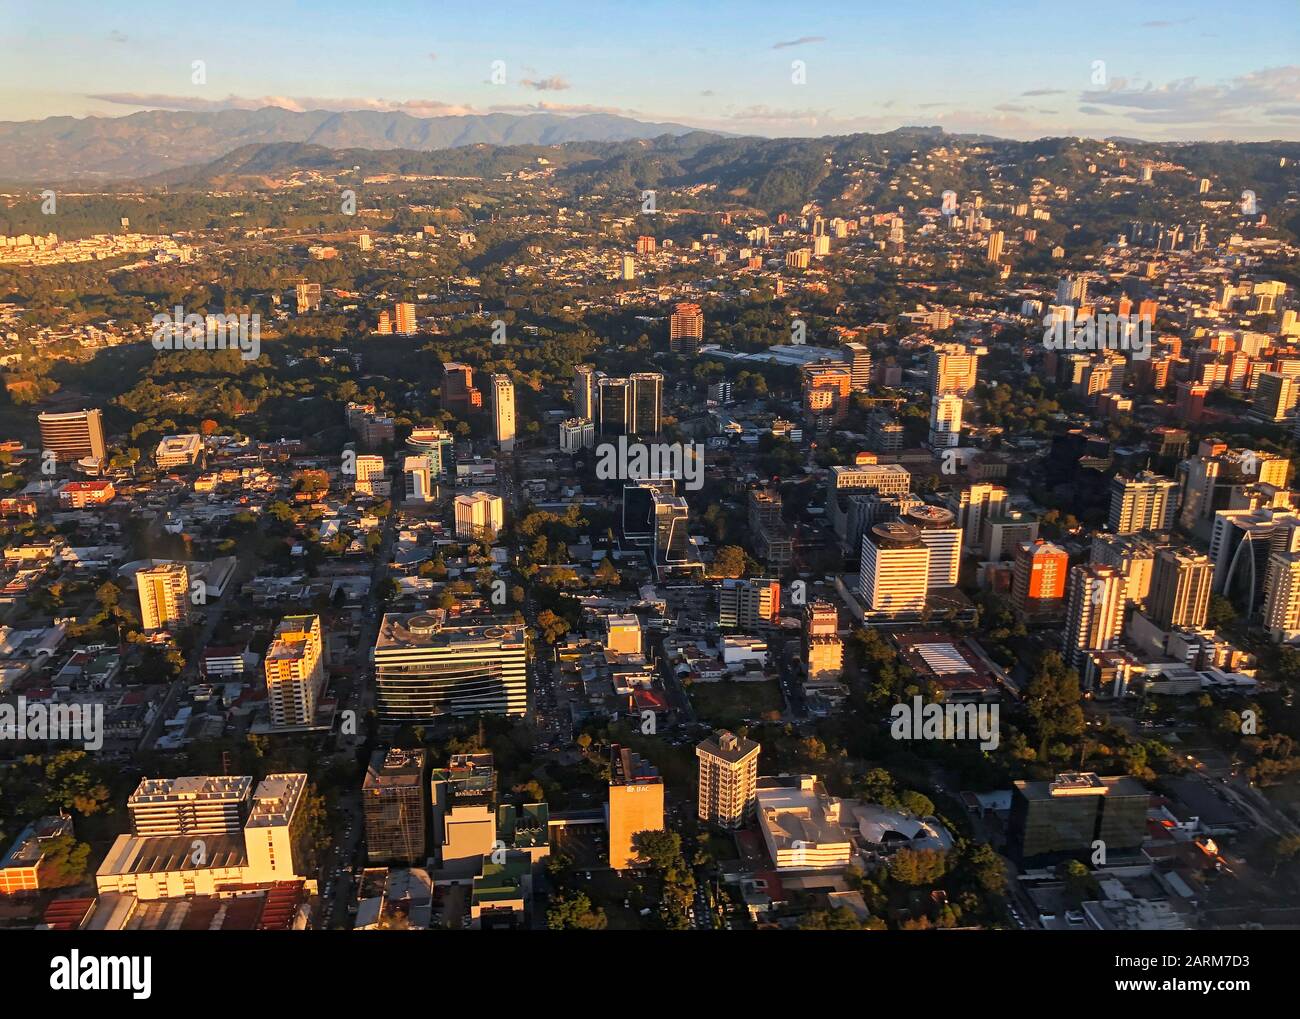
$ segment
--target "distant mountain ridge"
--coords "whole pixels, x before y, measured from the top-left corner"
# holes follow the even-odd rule
[[[399,112],[361,111],[292,111],[274,106],[255,110],[228,110],[209,112],[146,111],[122,117],[54,117],[38,121],[0,123],[0,180],[24,181],[107,180],[148,177],[170,169],[207,163],[242,147],[257,144],[297,143],[339,149],[432,151],[479,144],[552,146],[571,142],[614,142],[691,133],[691,128],[675,123],[650,123],[611,114],[563,115],[543,112],[519,115],[503,113],[422,118]]]

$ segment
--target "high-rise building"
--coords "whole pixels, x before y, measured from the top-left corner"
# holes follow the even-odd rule
[[[859,589],[866,611],[892,614],[919,613],[924,610],[928,585],[930,551],[914,526],[899,521],[875,525],[865,534],[861,554]]]
[[[987,261],[997,263],[1001,257],[1004,243],[1004,235],[1002,231],[995,231],[989,235],[986,251],[986,257]]]
[[[450,480],[454,474],[455,463],[454,448],[454,439],[450,433],[442,429],[430,427],[420,427],[412,430],[406,442],[406,446],[412,453],[429,457],[428,465],[433,481]]]
[[[603,373],[597,371],[592,364],[580,364],[575,369],[573,391],[575,415],[581,419],[594,421],[598,417],[597,384],[599,379],[603,377]]]
[[[584,450],[593,448],[595,441],[595,426],[593,421],[577,417],[573,417],[561,422],[559,428],[559,447],[561,452],[571,455],[576,455]]]
[[[1063,773],[1053,781],[1015,781],[1008,827],[1008,844],[1011,856],[1020,861],[1083,855],[1094,851],[1099,841],[1115,856],[1140,849],[1147,835],[1147,814],[1151,794],[1138,780],[1127,776],[1101,778],[1093,773]]]
[[[481,391],[473,385],[473,366],[449,361],[443,365],[444,373],[441,389],[441,401],[443,409],[461,415],[477,412],[483,410],[483,397]]]
[[[920,539],[929,549],[928,589],[949,588],[957,586],[961,560],[962,530],[956,525],[954,512],[941,507],[921,504],[904,511],[900,517],[902,522],[913,526],[918,530]]]
[[[500,496],[480,491],[457,496],[454,501],[455,523],[455,534],[458,539],[493,542],[504,523],[504,502]]]
[[[403,464],[404,497],[407,502],[427,503],[434,500],[439,474],[435,466],[433,455],[427,453],[405,457]]]
[[[815,428],[824,429],[841,420],[848,410],[852,376],[849,366],[839,362],[822,362],[803,366],[802,371],[802,398],[803,408],[810,422]]]
[[[870,349],[863,343],[853,341],[842,344],[840,348],[841,357],[849,365],[851,389],[856,392],[864,392],[869,390],[872,370],[872,355]]]
[[[951,395],[964,398],[976,385],[979,358],[984,352],[983,348],[971,348],[958,344],[938,344],[931,350],[929,362],[929,372],[931,396]]]
[[[191,600],[188,568],[182,563],[171,562],[160,564],[138,571],[136,575],[143,628],[147,632],[184,625],[188,619]]]
[[[1001,516],[1008,508],[1008,492],[1003,486],[987,483],[978,483],[965,488],[950,505],[956,511],[956,522],[962,529],[964,543],[970,551],[980,547],[984,518]]]
[[[793,541],[783,518],[783,505],[779,491],[774,488],[751,488],[747,495],[747,518],[751,539],[756,553],[774,576],[782,576],[790,566],[793,558]]]
[[[373,864],[402,863],[422,866],[426,858],[426,829],[427,821],[425,775],[426,752],[423,748],[407,749],[375,750],[364,779],[361,792],[368,860]]]
[[[660,574],[699,573],[703,565],[689,536],[689,508],[685,499],[680,496],[667,494],[657,490],[652,493],[654,530],[653,561],[656,572]]]
[[[500,449],[507,452],[513,450],[516,432],[515,417],[515,396],[513,383],[507,375],[496,373],[491,376],[492,409],[494,424],[495,437]]]
[[[601,436],[615,436],[629,434],[629,425],[635,414],[633,406],[633,389],[630,380],[626,378],[601,377],[597,383],[597,433]]]
[[[42,452],[53,452],[59,462],[68,462],[90,457],[102,461],[105,456],[106,449],[100,409],[63,413],[39,413],[38,418]]]
[[[720,731],[713,737],[705,740],[696,746],[698,765],[698,787],[697,794],[698,816],[701,821],[729,829],[739,828],[754,811],[757,801],[757,774],[760,744],[727,731]]]
[[[310,874],[312,855],[306,805],[307,775],[303,773],[272,773],[255,785],[249,776],[190,776],[166,779],[143,779],[127,804],[137,826],[135,832],[116,837],[94,877],[98,894],[116,893],[144,902],[197,895],[225,899],[233,889],[286,886],[290,881],[299,884]],[[195,846],[195,835],[202,836],[203,847]]]
[[[1018,609],[1030,613],[1057,605],[1064,600],[1068,565],[1068,553],[1058,545],[1041,540],[1020,543],[1016,550],[1013,567],[1012,602]]]
[[[1186,628],[1199,629],[1205,626],[1213,580],[1213,566],[1208,556],[1189,548],[1170,548],[1161,549],[1156,553],[1148,605],[1148,614],[1154,622],[1164,630]]]
[[[952,448],[960,446],[963,409],[963,399],[955,395],[932,396],[928,441],[932,449]]]
[[[1095,564],[1077,565],[1070,571],[1069,598],[1064,645],[1066,664],[1080,670],[1089,652],[1114,649],[1117,645],[1123,630],[1126,603],[1124,577],[1114,568]]]
[[[670,328],[669,345],[672,352],[690,356],[696,354],[703,341],[704,318],[700,305],[692,303],[679,303],[670,317]]]
[[[527,707],[527,678],[523,624],[474,621],[449,621],[445,610],[435,609],[415,614],[385,614],[377,635],[373,656],[378,696],[377,708],[380,719],[397,722],[428,723],[446,715],[471,715],[484,712],[522,717]]]
[[[1252,407],[1252,414],[1268,422],[1279,422],[1293,416],[1296,405],[1300,398],[1300,389],[1295,378],[1278,372],[1265,372],[1260,375],[1256,388],[1256,394]]]
[[[843,641],[839,635],[838,611],[833,604],[816,599],[805,608],[802,639],[805,674],[810,683],[839,682],[843,671]]]
[[[264,667],[271,723],[274,728],[301,727],[313,724],[318,703],[326,682],[323,639],[321,619],[316,615],[284,616],[279,625],[275,638],[267,651]]]
[[[1248,485],[1265,484],[1281,488],[1286,486],[1290,463],[1288,458],[1272,453],[1246,449],[1230,450],[1225,443],[1208,438],[1200,444],[1197,453],[1182,463],[1179,470],[1182,481],[1182,494],[1179,521],[1184,528],[1207,538],[1217,512],[1231,508],[1235,492]]]
[[[447,768],[433,769],[430,778],[432,829],[440,872],[462,878],[471,878],[481,870],[484,856],[492,852],[497,840],[496,817],[497,783],[494,757],[491,753],[451,754]]]
[[[388,497],[390,485],[387,479],[384,458],[376,455],[360,455],[355,457],[354,489],[357,493],[381,497]]]
[[[619,871],[630,869],[641,859],[633,845],[634,836],[642,832],[664,830],[664,788],[661,776],[651,764],[629,748],[614,743],[611,747],[608,816],[609,867]]]
[[[396,303],[395,310],[395,332],[403,335],[414,335],[417,331],[415,304],[407,302]]]
[[[664,377],[660,372],[640,372],[630,375],[628,381],[631,386],[630,406],[631,416],[626,429],[627,433],[645,437],[658,435],[662,429],[662,396]]]
[[[1269,632],[1271,639],[1277,642],[1293,641],[1300,636],[1300,552],[1290,551],[1275,551],[1269,556],[1268,573],[1265,585],[1263,607],[1263,625]]]
[[[748,630],[775,626],[779,619],[781,600],[780,582],[774,579],[743,578],[723,580],[719,589],[719,626],[723,628]]]
[[[1134,476],[1116,475],[1111,482],[1109,526],[1113,533],[1123,535],[1143,531],[1167,532],[1172,529],[1175,519],[1177,492],[1177,482],[1148,471],[1143,471]]]
[[[253,779],[247,776],[188,776],[173,778],[144,778],[126,801],[133,834],[139,837],[152,838],[233,834],[240,831],[248,815],[251,803]]]

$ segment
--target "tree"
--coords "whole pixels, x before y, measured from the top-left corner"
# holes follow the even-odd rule
[[[799,922],[798,927],[803,930],[864,930],[867,926],[850,909],[842,907],[809,911]]]
[[[553,898],[547,913],[547,925],[550,930],[604,930],[607,925],[607,918],[602,908],[594,908],[588,896],[582,892],[575,892],[570,895]]]
[[[537,623],[544,641],[550,644],[554,644],[569,631],[569,624],[565,619],[549,609],[545,609],[538,613]]]
[[[733,545],[724,546],[717,552],[710,571],[712,576],[718,578],[738,578],[744,575],[747,563],[747,558],[743,548]]]
[[[947,869],[947,861],[946,854],[939,850],[924,849],[920,850],[900,849],[894,856],[889,869],[891,878],[899,883],[912,886],[923,886],[935,884],[943,877]]]
[[[1073,670],[1067,669],[1059,653],[1051,651],[1044,654],[1039,662],[1037,671],[1029,683],[1026,700],[1026,707],[1035,725],[1041,747],[1045,750],[1048,744],[1064,738],[1077,737],[1084,730],[1084,717],[1080,702],[1080,690],[1077,675]]]

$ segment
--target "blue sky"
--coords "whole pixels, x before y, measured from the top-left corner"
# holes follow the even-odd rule
[[[1300,0],[1264,0],[1226,9],[1222,2],[963,0],[750,3],[606,2],[284,2],[58,2],[0,2],[0,120],[25,120],[54,115],[123,115],[142,109],[222,109],[275,105],[307,109],[401,109],[418,116],[546,109],[567,113],[602,111],[743,133],[800,136],[886,130],[907,123],[1025,138],[1046,135],[1125,135],[1157,139],[1300,139]],[[206,84],[192,83],[192,61],[206,62]],[[504,61],[505,84],[491,84],[492,61]],[[796,85],[794,61],[802,61],[804,82]]]

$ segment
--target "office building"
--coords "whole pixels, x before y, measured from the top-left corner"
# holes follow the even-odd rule
[[[1170,548],[1161,549],[1156,553],[1147,613],[1155,624],[1164,630],[1183,629],[1202,629],[1205,625],[1213,579],[1213,566],[1208,556],[1189,548]]]
[[[1294,416],[1295,407],[1300,397],[1300,388],[1295,377],[1286,375],[1280,372],[1264,372],[1259,376],[1252,408],[1252,416],[1268,422],[1280,422]]]
[[[1123,630],[1126,603],[1124,579],[1115,568],[1093,564],[1074,566],[1070,572],[1068,609],[1063,648],[1066,664],[1082,673],[1084,660],[1090,652],[1115,649]]]
[[[1022,542],[1017,547],[1013,565],[1012,600],[1017,609],[1027,613],[1040,612],[1060,607],[1064,601],[1068,566],[1068,553],[1058,545],[1040,539],[1032,542]]]
[[[660,372],[641,372],[630,375],[628,381],[631,387],[629,405],[631,416],[626,427],[626,433],[643,437],[657,436],[662,431],[662,396],[664,377]]]
[[[501,497],[480,491],[470,494],[457,496],[454,501],[455,523],[455,535],[459,540],[493,542],[504,523],[504,503]]]
[[[700,306],[693,303],[678,303],[668,323],[670,327],[669,344],[671,352],[691,356],[697,354],[703,341],[704,319]]]
[[[453,362],[443,364],[444,373],[441,389],[441,402],[443,409],[451,412],[459,417],[481,411],[484,407],[483,394],[473,385],[473,369],[470,365]]]
[[[861,554],[859,589],[866,611],[893,614],[918,613],[924,610],[929,578],[930,548],[922,541],[917,527],[901,522],[877,524],[865,534]]]
[[[727,731],[721,731],[697,745],[698,775],[697,802],[698,816],[701,821],[729,829],[740,828],[753,812],[757,804],[758,761],[760,754],[760,744]]]
[[[783,518],[783,505],[779,491],[773,488],[753,488],[747,492],[747,517],[750,537],[757,555],[767,566],[771,574],[780,578],[791,567],[793,559],[793,540]]]
[[[193,466],[198,463],[203,453],[203,444],[201,436],[197,434],[185,434],[181,435],[167,435],[159,442],[154,455],[155,462],[160,470],[169,470],[177,468]]]
[[[253,778],[246,776],[191,776],[175,778],[143,779],[126,801],[133,833],[140,837],[169,837],[235,834],[242,828],[251,804]]]
[[[781,603],[780,581],[774,579],[742,578],[738,579],[724,579],[719,588],[719,626],[724,629],[750,630],[776,626],[779,619]]]
[[[425,752],[423,748],[407,749],[391,748],[374,752],[362,784],[361,796],[366,836],[367,858],[372,865],[397,863],[422,866],[426,858],[426,829]]]
[[[42,452],[53,452],[58,462],[73,462],[88,457],[101,462],[104,458],[106,451],[101,412],[96,409],[65,413],[39,413],[38,420]]]
[[[953,507],[956,513],[956,523],[962,530],[964,544],[971,552],[980,546],[984,518],[1001,516],[1008,507],[1008,492],[1003,486],[985,483],[979,483],[967,487],[961,491]]]
[[[844,868],[854,859],[851,833],[842,823],[842,804],[840,799],[829,795],[823,783],[814,775],[784,775],[759,778],[756,796],[756,816],[770,857],[779,873]]]
[[[575,415],[581,419],[593,421],[598,417],[597,386],[599,379],[604,377],[604,373],[598,372],[592,364],[582,364],[575,367],[573,394]]]
[[[961,560],[962,532],[955,522],[955,516],[950,510],[940,507],[922,504],[907,509],[900,516],[901,521],[916,528],[921,541],[929,548],[929,565],[927,589],[950,588],[957,585]]]
[[[1091,562],[1112,567],[1120,572],[1125,582],[1125,596],[1130,605],[1145,606],[1150,594],[1158,545],[1139,535],[1095,534],[1092,539],[1090,558]]]
[[[832,603],[816,600],[807,605],[804,613],[802,638],[804,667],[807,682],[812,684],[839,683],[843,671],[844,651],[843,641],[839,634],[838,611]]]
[[[433,770],[430,776],[431,819],[439,876],[445,878],[469,878],[480,872],[484,857],[492,853],[497,839],[497,780],[493,755],[489,753],[452,754],[447,767]]]
[[[560,423],[559,430],[559,447],[561,452],[571,455],[576,455],[587,449],[592,449],[595,444],[595,427],[594,422],[578,417],[572,417]]]
[[[1141,849],[1147,830],[1147,812],[1150,795],[1141,782],[1129,777],[1100,777],[1093,773],[1063,773],[1051,781],[1015,781],[1008,827],[1008,844],[1012,856],[1020,861],[1069,857],[1091,858],[1098,842],[1104,844],[1108,859]]]
[[[375,455],[361,455],[355,457],[354,489],[357,493],[385,498],[389,495],[390,489],[383,457]]]
[[[643,654],[643,646],[642,629],[639,617],[633,614],[608,615],[605,619],[606,628],[605,643],[606,649],[617,654],[638,655]]]
[[[960,445],[962,423],[963,399],[954,395],[932,396],[928,441],[931,448],[936,449],[954,448]]]
[[[1270,554],[1263,603],[1263,624],[1273,641],[1293,643],[1300,639],[1300,551],[1275,551]]]
[[[454,439],[450,433],[442,429],[430,427],[420,427],[412,430],[406,442],[407,450],[416,455],[429,457],[428,463],[429,477],[432,482],[450,480],[454,474],[455,462]]]
[[[958,344],[937,344],[931,351],[929,361],[930,392],[933,397],[951,395],[964,398],[976,385],[979,358],[984,352],[983,348],[971,348]]]
[[[191,603],[191,595],[188,569],[184,563],[161,563],[139,571],[135,574],[138,590],[142,623],[142,628],[147,632],[183,626],[188,620]]]
[[[1111,498],[1108,524],[1112,533],[1122,535],[1143,531],[1167,532],[1172,529],[1175,519],[1178,482],[1144,470],[1135,476],[1116,475],[1111,482]]]
[[[820,362],[815,364],[805,365],[802,370],[802,405],[811,426],[821,430],[840,422],[848,411],[852,380],[851,370],[846,364],[835,362]]]
[[[404,498],[406,502],[426,503],[431,502],[436,498],[439,475],[433,454],[419,454],[405,457],[403,464]]]
[[[381,720],[416,723],[432,721],[442,716],[487,713],[523,716],[527,702],[527,681],[523,624],[450,621],[444,609],[412,614],[385,614],[379,629],[373,655],[378,696],[377,710]]]
[[[327,681],[321,618],[315,615],[284,616],[267,652],[264,667],[271,723],[274,728],[304,727],[314,723],[318,703]]]
[[[133,819],[133,833],[117,836],[94,876],[99,896],[115,893],[145,902],[203,896],[235,901],[239,893],[305,881],[315,870],[306,798],[307,774],[273,772],[256,784],[248,776],[192,776],[170,779],[144,779],[127,803]]]
[[[654,530],[653,553],[653,563],[658,575],[702,572],[703,565],[695,545],[689,537],[689,506],[682,496],[664,494],[660,489],[652,492]]]
[[[629,434],[629,422],[634,417],[632,384],[628,378],[601,377],[597,383],[597,434],[602,437],[624,435]]]
[[[851,390],[855,392],[866,392],[870,387],[872,368],[872,357],[870,349],[863,343],[852,341],[841,344],[840,351],[842,360],[849,366]]]
[[[664,830],[664,786],[661,776],[651,764],[629,748],[614,743],[611,747],[609,793],[607,810],[609,857],[609,867],[618,871],[630,869],[640,861],[640,855],[634,847],[634,837],[641,832]]]
[[[515,408],[515,395],[513,383],[507,375],[498,373],[491,376],[491,403],[494,425],[494,435],[499,448],[505,452],[513,451],[516,435]]]
[[[1202,441],[1195,455],[1182,462],[1178,470],[1183,483],[1179,520],[1183,528],[1205,539],[1209,536],[1217,511],[1231,509],[1235,494],[1241,489],[1256,484],[1268,484],[1282,489],[1286,486],[1290,464],[1288,458],[1271,453],[1247,449],[1230,450],[1224,442],[1209,439]]]

